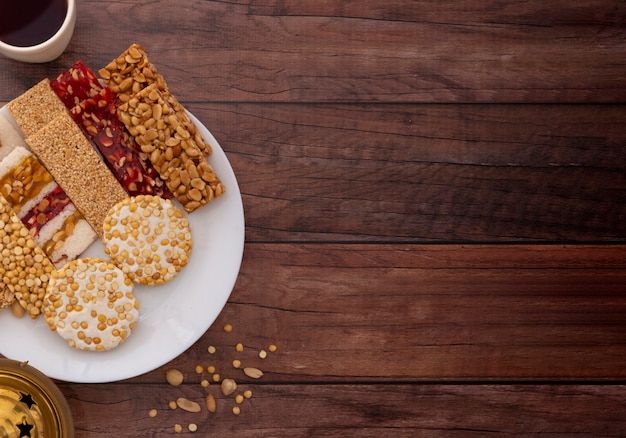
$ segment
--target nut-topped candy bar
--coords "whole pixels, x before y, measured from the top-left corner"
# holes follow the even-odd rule
[[[224,187],[218,178],[176,113],[157,86],[153,84],[140,91],[127,101],[118,107],[118,115],[144,152],[149,155],[150,160],[176,198],[187,212],[191,212],[204,205],[225,192]]]
[[[44,300],[50,276],[54,269],[53,264],[29,233],[29,231],[12,209],[8,201],[0,194],[0,240],[2,244],[0,270],[0,277],[3,289],[11,292],[33,320],[42,313]]]
[[[0,162],[0,192],[10,204],[12,208],[53,263],[58,268],[67,262],[76,258],[98,238],[96,234],[63,190],[33,153],[22,147],[17,147]]]
[[[173,197],[147,157],[126,130],[125,126],[118,120],[116,105],[117,99],[115,94],[107,87],[102,86],[93,72],[79,60],[68,70],[64,72],[51,82],[51,87],[64,102],[76,122],[81,128],[86,136],[90,138],[113,173],[131,197],[142,194],[160,196],[164,198],[169,198]]]
[[[126,192],[101,159],[81,130],[68,113],[64,111],[31,136],[27,137],[26,141],[52,175],[57,182],[64,190],[94,230],[101,236],[103,221],[109,209],[115,204],[128,196]]]
[[[133,44],[105,67],[99,70],[99,74],[105,82],[118,97],[121,102],[127,102],[135,95],[143,89],[151,85],[155,84],[163,94],[165,101],[171,106],[181,122],[190,133],[190,137],[205,156],[212,154],[212,147],[202,136],[193,122],[187,114],[183,106],[170,91],[164,78],[157,70],[155,65],[151,63],[144,48],[140,45]]]

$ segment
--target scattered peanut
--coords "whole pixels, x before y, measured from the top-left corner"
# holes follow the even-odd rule
[[[174,427],[174,431],[177,433],[181,433],[182,431],[182,426],[179,424],[175,424]]]
[[[166,379],[169,384],[173,386],[178,386],[182,384],[184,379],[183,373],[177,369],[171,368],[167,370],[166,371]]]
[[[14,300],[11,305],[11,311],[14,316],[18,318],[22,318],[25,315],[26,311],[24,307],[20,304],[18,300]]]
[[[182,397],[181,397],[176,400],[176,405],[180,408],[188,412],[196,413],[201,411],[201,408],[199,404],[195,402]]]
[[[256,368],[252,367],[247,367],[243,369],[245,375],[251,378],[257,379],[263,376],[263,372],[260,370]]]
[[[231,394],[236,390],[237,386],[236,382],[232,379],[226,379],[222,380],[221,387],[222,393],[226,396],[230,395]]]
[[[246,405],[246,401],[252,398],[253,392],[249,389],[242,391],[234,378],[226,375],[223,378],[214,365],[197,365],[193,368],[197,374],[202,375],[200,385],[204,388],[209,388],[213,382],[219,383],[221,392],[226,397],[231,398],[233,403],[231,410],[232,414],[237,416],[241,414],[242,407]],[[244,358],[232,359],[232,365],[234,369],[241,369],[246,376],[253,379],[260,379],[264,374],[261,370],[255,367],[243,367],[244,359],[256,353],[249,351]],[[184,397],[180,397],[175,401],[171,401],[169,405],[171,409],[179,409],[192,413],[199,413],[204,409],[197,403]],[[215,391],[206,391],[204,403],[208,412],[213,413],[217,412],[217,401]],[[174,383],[183,381],[183,373],[173,368],[167,370],[168,382],[174,377]],[[277,348],[273,343],[258,350],[258,355],[261,359],[265,359],[269,356],[269,352],[274,352]],[[189,432],[195,432],[200,429],[196,423],[191,422],[186,425]],[[244,343],[237,343],[234,348],[239,352],[244,352]],[[206,351],[210,354],[214,354],[218,350],[213,346],[209,346]],[[231,324],[224,324],[224,330],[228,332],[234,330]],[[178,433],[183,432],[184,427],[177,424],[174,429]],[[149,412],[149,416],[156,416],[158,410],[154,409]]]
[[[148,414],[149,416],[149,417],[153,418],[157,416],[158,411],[155,409],[151,409]]]
[[[216,410],[216,401],[213,395],[214,394],[208,394],[206,397],[206,405],[209,412],[215,412]]]

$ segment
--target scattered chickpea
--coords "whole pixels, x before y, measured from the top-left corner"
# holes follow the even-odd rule
[[[238,343],[237,345],[236,343],[236,351],[241,352],[243,352],[244,348],[243,344],[242,343]]]
[[[181,433],[182,431],[182,426],[179,424],[175,424],[174,427],[174,431],[177,433]]]
[[[243,403],[244,399],[244,396],[240,394],[239,394],[235,397],[235,401],[238,405],[239,404]]]
[[[200,383],[202,387],[206,387],[205,388],[209,386],[210,384],[209,380],[203,379]]]
[[[149,416],[149,417],[153,418],[157,416],[158,411],[155,409],[151,409],[148,414]]]
[[[212,378],[214,382],[219,382],[221,378],[221,377],[219,373],[214,373],[216,374],[213,374]]]
[[[216,347],[212,346],[209,346],[207,349],[208,353],[210,354],[214,354],[216,351]]]
[[[260,350],[259,355],[259,356],[261,359],[265,359],[267,356],[267,352],[264,350]]]
[[[169,402],[168,405],[170,409],[175,410],[177,407],[176,401],[173,401],[173,400]]]
[[[232,332],[233,326],[231,324],[227,323],[228,324],[225,324],[223,328],[225,332],[229,333]]]
[[[237,369],[240,368],[241,364],[241,361],[236,359],[232,362],[233,367]]]
[[[241,411],[239,406],[234,406],[232,409],[233,414],[238,415],[239,415]]]
[[[277,351],[277,346],[273,344],[269,345],[268,350],[271,352],[273,352]]]
[[[188,430],[191,432],[196,432],[198,428],[198,426],[194,423],[190,423],[188,426]]]
[[[252,396],[252,391],[250,390],[245,390],[243,394],[246,399],[250,399]]]
[[[211,374],[215,373],[216,369],[215,366],[210,365],[210,366],[207,367],[207,372]]]
[[[201,365],[197,365],[195,368],[195,372],[198,374],[202,374],[203,370],[203,367]]]

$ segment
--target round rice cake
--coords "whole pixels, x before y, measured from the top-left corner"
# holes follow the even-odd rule
[[[174,278],[188,262],[192,248],[192,241],[190,225],[184,213],[170,201],[159,196],[139,195],[123,200],[110,209],[104,221],[102,241],[105,247],[104,251],[119,268],[135,282],[145,285],[156,285],[164,283]]]
[[[94,351],[104,351],[113,349],[125,341],[137,324],[139,304],[133,293],[134,284],[114,263],[97,258],[84,258],[71,261],[58,270],[52,273],[45,302],[45,319],[51,330],[55,331],[68,342],[71,347],[81,350]]]

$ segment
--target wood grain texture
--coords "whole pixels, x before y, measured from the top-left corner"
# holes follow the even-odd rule
[[[232,370],[231,361],[238,358],[234,348],[239,341],[249,347],[242,358],[265,371],[264,381],[321,383],[325,382],[462,381],[556,381],[626,379],[625,336],[622,317],[626,311],[626,246],[452,245],[358,245],[247,244],[246,249],[240,277],[228,304],[212,328],[173,366],[182,367],[184,363],[211,365]],[[280,350],[265,362],[255,355],[273,342]],[[163,369],[143,377],[145,381],[161,381]],[[216,345],[223,354],[208,355],[207,346]],[[228,322],[235,327],[232,333],[224,333],[221,327]]]
[[[186,84],[179,94],[182,101],[197,100],[197,89],[203,89],[203,101],[311,102],[625,102],[626,84],[623,76],[626,54],[623,49],[624,30],[620,23],[626,12],[622,2],[605,0],[591,5],[586,1],[474,2],[384,2],[317,2],[313,5],[302,5],[298,2],[228,2],[216,1],[184,2],[154,1],[147,7],[141,2],[101,2],[92,0],[80,2],[78,8],[79,20],[73,40],[63,56],[49,65],[31,66],[10,62],[0,74],[0,100],[8,100],[47,74],[60,71],[80,57],[96,68],[105,65],[133,42],[144,44],[171,83]],[[100,35],[107,35],[106,43],[101,42]]]
[[[391,242],[588,241],[623,241],[626,236],[626,153],[623,147],[626,135],[621,127],[626,117],[626,107],[594,105],[368,105],[193,104],[189,107],[209,127],[227,152],[239,179],[247,218],[247,238],[251,241],[312,241]]]
[[[231,413],[233,399],[224,397],[216,388],[205,389],[194,383],[177,388],[145,384],[139,392],[134,385],[110,384],[105,392],[95,385],[60,385],[74,410],[77,429],[76,438],[120,436],[160,437],[174,434],[174,424],[180,424],[188,435],[187,424],[196,423],[199,436],[220,436],[359,437],[412,437],[416,436],[435,437],[531,436],[546,437],[562,436],[575,437],[621,437],[626,427],[625,386],[567,385],[370,385],[287,385],[281,386],[245,385],[253,391],[253,397],[241,405],[241,414],[236,416]],[[202,412],[193,414],[167,408],[168,400],[182,396],[201,403],[207,393],[213,393],[217,399],[218,410],[214,413]],[[130,432],[121,428],[118,418],[135,418]],[[158,410],[157,417],[149,418],[148,411],[153,408]]]
[[[199,436],[510,437],[623,437],[626,414],[626,256],[626,78],[626,2],[619,0],[437,1],[375,0],[272,0],[113,2],[79,1],[76,32],[66,52],[55,62],[31,66],[0,58],[0,102],[6,103],[42,79],[54,77],[80,59],[97,70],[135,42],[142,43],[179,100],[211,130],[227,154],[240,184],[246,218],[246,241],[241,272],[227,305],[209,330],[184,353],[151,372],[120,382],[100,385],[59,383],[73,410],[79,437],[170,436],[176,424],[197,423]],[[204,389],[199,382],[213,378],[207,367],[255,392],[238,417],[231,413],[233,400],[222,395],[216,382]],[[218,398],[218,412],[193,414],[167,408],[168,402],[182,396],[201,402],[208,391]],[[171,366],[183,370],[186,382],[176,389],[165,383],[165,370]],[[264,371],[262,378],[254,381],[232,366],[234,358]],[[272,343],[279,347],[264,360],[258,355]]]

